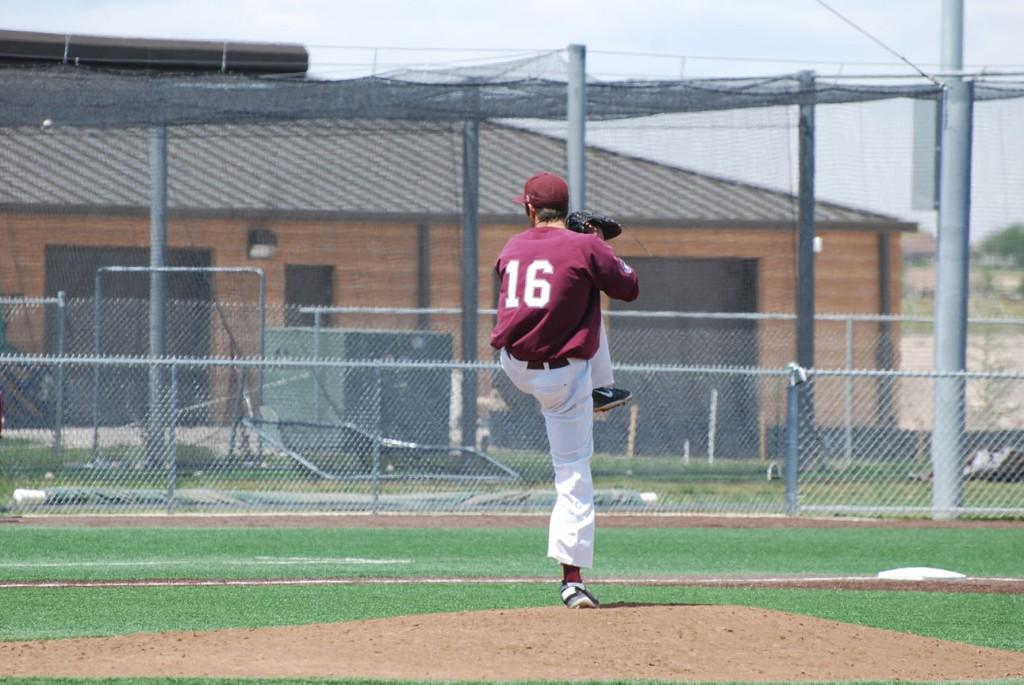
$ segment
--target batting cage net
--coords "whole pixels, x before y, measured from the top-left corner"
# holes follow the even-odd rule
[[[0,505],[16,512],[167,511],[547,512],[554,496],[543,421],[533,399],[510,386],[488,342],[497,303],[496,256],[507,239],[527,225],[516,197],[528,177],[544,169],[568,176],[574,128],[566,56],[559,51],[487,66],[416,70],[335,81],[277,74],[264,76],[21,65],[0,67],[0,236],[0,387],[4,420],[0,451]],[[1018,352],[1024,329],[1020,252],[1004,246],[1023,229],[1024,84],[993,77],[972,80],[973,124],[971,295],[967,321],[967,372],[952,379],[954,404],[947,406],[949,376],[932,373],[935,335],[937,147],[943,86],[923,80],[823,78],[805,74],[733,79],[586,80],[583,206],[615,218],[626,228],[611,245],[640,275],[641,295],[634,303],[604,302],[617,386],[633,392],[631,403],[595,417],[593,470],[600,511],[634,512],[849,513],[883,515],[1020,515],[1023,511],[1024,365]],[[800,225],[813,215],[813,367],[805,380],[786,368],[799,357]],[[935,476],[935,426],[953,426],[954,458]],[[814,144],[811,195],[800,158],[810,132]],[[936,477],[955,495],[953,507],[932,502]]]

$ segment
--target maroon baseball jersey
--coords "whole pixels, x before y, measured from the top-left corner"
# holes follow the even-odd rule
[[[632,301],[639,295],[638,275],[615,254],[609,245],[594,235],[580,234],[561,227],[538,226],[515,235],[508,241],[498,257],[496,269],[501,279],[497,319],[490,342],[496,350],[506,346],[515,358],[526,361],[543,360],[565,357],[592,359],[599,345],[600,299],[601,290],[617,300]]]

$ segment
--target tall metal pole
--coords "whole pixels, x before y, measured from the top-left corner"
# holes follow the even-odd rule
[[[816,140],[815,103],[815,74],[811,71],[803,71],[798,76],[801,95],[798,128],[798,164],[799,170],[798,193],[796,330],[796,363],[800,368],[809,369],[815,367],[815,300],[814,267],[815,205],[815,144]],[[813,387],[808,387],[795,395],[794,401],[800,402],[799,413],[810,431],[814,431],[816,424],[815,400]]]
[[[963,67],[963,27],[964,7],[963,0],[943,0],[942,5],[941,28],[941,68],[943,73],[960,72]]]
[[[586,205],[586,156],[585,129],[587,112],[586,73],[586,49],[584,45],[569,45],[568,97],[567,102],[567,162],[569,193],[569,211],[584,209]]]
[[[462,270],[461,302],[462,316],[461,337],[462,357],[463,361],[475,361],[477,357],[478,331],[479,175],[480,123],[475,114],[464,122],[463,133],[462,252],[463,261]],[[477,409],[477,375],[473,369],[464,369],[462,375],[461,391],[462,403],[462,418],[461,423],[462,445],[471,448],[476,447]]]
[[[796,306],[797,321],[796,360],[798,365],[805,369],[814,368],[814,323],[815,303],[814,280],[814,255],[813,242],[815,231],[815,109],[814,100],[815,74],[809,70],[799,73],[800,90],[804,94],[799,108],[798,147],[799,172],[798,259]]]
[[[151,358],[162,356],[166,353],[165,334],[166,299],[166,273],[159,270],[167,266],[166,252],[167,236],[167,153],[166,126],[156,126],[151,130],[150,163],[151,200],[150,211],[150,268],[155,270],[150,272],[149,320],[149,350]],[[158,365],[151,365],[149,371],[149,396],[148,413],[147,460],[151,466],[157,465],[163,458],[163,413],[161,409],[163,399],[162,370]]]
[[[966,370],[971,162],[973,115],[973,83],[953,75],[945,81],[942,106],[938,232],[938,257],[935,308],[935,349],[934,366],[936,372],[956,372]],[[933,476],[932,515],[934,519],[955,518],[964,501],[961,471],[965,414],[965,387],[963,378],[936,378],[934,387],[932,459]],[[944,0],[942,24],[942,71],[947,74],[962,71],[963,0]]]

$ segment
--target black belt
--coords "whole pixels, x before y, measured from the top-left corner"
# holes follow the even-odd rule
[[[527,369],[533,370],[556,369],[568,366],[570,362],[568,358],[553,358],[555,359],[526,361]],[[505,351],[511,359],[517,359],[506,346]]]
[[[558,369],[569,365],[569,360],[566,358],[557,358],[553,359],[540,361],[527,361],[527,368],[532,370],[551,369]]]

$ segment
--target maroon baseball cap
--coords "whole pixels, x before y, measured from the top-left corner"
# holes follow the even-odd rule
[[[526,181],[523,194],[513,199],[517,204],[530,204],[536,209],[546,208],[567,209],[569,202],[569,195],[567,182],[561,176],[548,172],[541,172],[531,177]]]

